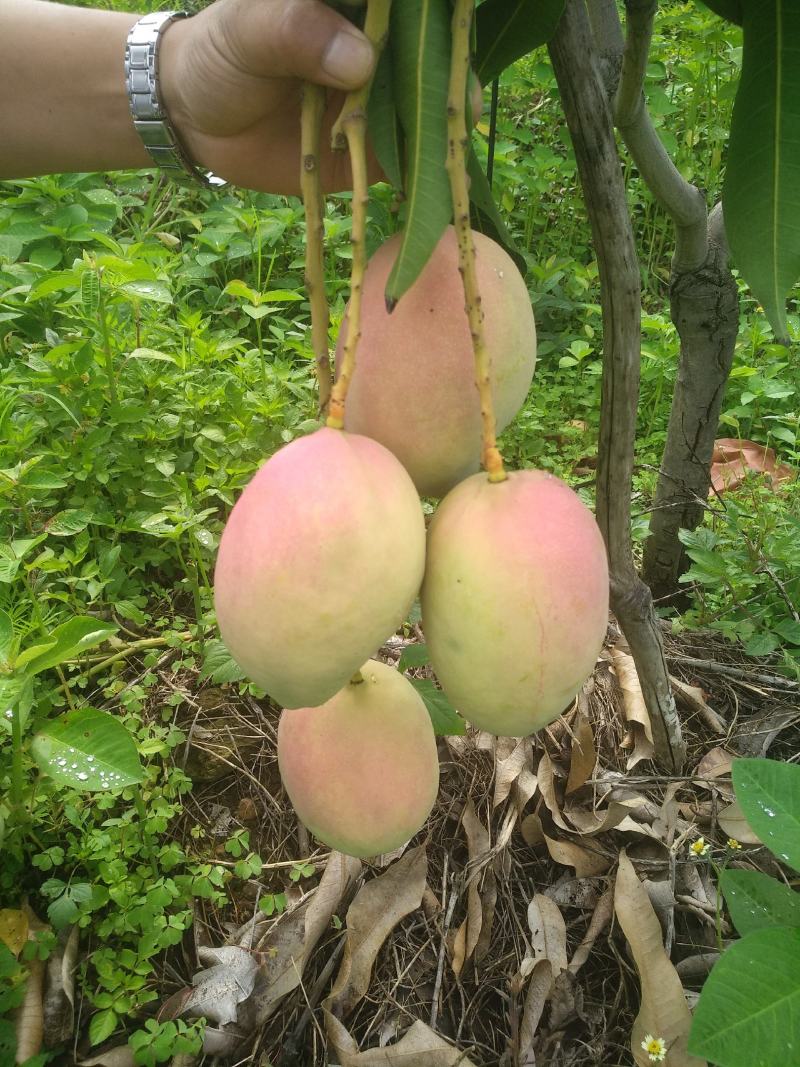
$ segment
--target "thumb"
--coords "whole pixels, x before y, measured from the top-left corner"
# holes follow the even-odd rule
[[[225,0],[211,9],[217,9],[218,49],[226,49],[228,60],[249,76],[264,78],[294,77],[345,90],[360,87],[371,74],[375,58],[372,45],[360,30],[321,0]]]

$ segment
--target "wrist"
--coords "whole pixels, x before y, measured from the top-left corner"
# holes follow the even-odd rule
[[[187,57],[191,52],[191,43],[193,28],[193,19],[180,19],[170,24],[163,33],[159,54],[159,79],[163,107],[185,151],[192,163],[202,167],[208,166],[203,155],[202,137],[194,127],[190,108],[182,88],[189,83]]]

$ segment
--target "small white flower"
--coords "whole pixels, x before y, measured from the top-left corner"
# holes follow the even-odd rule
[[[703,837],[698,837],[690,846],[691,853],[698,857],[706,857],[710,851],[710,845],[706,843]]]
[[[641,1044],[642,1049],[648,1054],[648,1059],[654,1063],[660,1063],[664,1061],[667,1052],[666,1043],[662,1038],[647,1034]]]

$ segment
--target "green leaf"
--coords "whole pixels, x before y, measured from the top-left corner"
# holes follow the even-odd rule
[[[470,197],[473,207],[473,227],[501,245],[513,259],[523,276],[527,271],[527,265],[506,226],[505,222],[494,201],[487,177],[475,153],[471,147],[467,163],[467,169],[470,180]]]
[[[129,354],[128,358],[138,360],[148,360],[166,362],[177,365],[178,361],[174,356],[149,348],[136,348]]]
[[[777,926],[800,926],[800,894],[762,872],[749,870],[725,869],[720,873],[720,884],[734,924],[740,935],[745,935],[759,929]]]
[[[14,639],[14,635],[12,619],[6,611],[0,609],[0,662],[5,662],[9,659],[13,645]]]
[[[780,621],[773,626],[774,631],[792,645],[800,646],[800,623],[791,618],[787,618]]]
[[[413,679],[408,679],[426,704],[435,732],[438,736],[461,735],[465,733],[466,723],[452,706],[443,692],[429,679]]]
[[[60,784],[90,792],[117,789],[136,784],[142,780],[143,772],[135,742],[125,726],[110,713],[91,708],[83,708],[66,713],[50,722],[33,737],[31,744],[32,755],[40,769]]]
[[[23,669],[27,664],[41,656],[55,647],[56,641],[51,639],[29,646],[19,653],[16,658],[14,666],[18,670]]]
[[[205,650],[200,678],[204,679],[209,678],[217,684],[229,683],[243,679],[245,675],[230,654],[222,641],[218,639],[213,639],[205,643]]]
[[[100,299],[100,282],[97,273],[93,270],[86,270],[81,277],[81,301],[84,313],[87,317],[91,317],[95,315],[99,307]]]
[[[237,279],[233,279],[226,284],[223,293],[241,298],[255,304],[258,299],[258,292],[246,284],[243,280]]]
[[[168,286],[164,282],[148,280],[134,280],[124,283],[121,287],[124,291],[141,299],[148,300],[163,304],[172,304],[173,298]]]
[[[729,947],[715,966],[707,980],[696,1008],[688,1044],[689,1053],[709,1060],[721,1067],[774,1067],[796,1061],[800,1038],[800,929],[778,928],[757,930]]]
[[[548,41],[554,32],[564,8],[564,0],[487,0],[477,8],[476,21],[477,45],[475,63],[476,75],[484,86],[499,76],[504,69],[520,58]]]
[[[80,283],[80,274],[75,270],[66,270],[64,271],[50,272],[32,286],[27,297],[27,302],[33,302],[56,293],[76,289]]]
[[[54,646],[30,662],[28,669],[29,674],[38,673],[74,658],[81,652],[102,643],[118,630],[118,626],[88,617],[74,617],[51,632],[48,638],[55,642]]]
[[[742,25],[742,0],[704,0],[700,4],[701,7],[706,7],[721,17],[738,25]]]
[[[110,1008],[94,1014],[91,1019],[89,1029],[89,1039],[92,1046],[99,1044],[108,1038],[115,1031],[117,1024],[117,1018],[115,1012]]]
[[[732,119],[723,201],[726,229],[734,259],[766,313],[778,338],[787,337],[786,296],[800,275],[800,0],[780,0],[766,4],[761,0],[742,0],[743,20],[743,66]]]
[[[387,47],[382,50],[372,84],[368,102],[368,126],[370,142],[381,167],[389,182],[397,189],[403,188],[401,131],[395,105],[391,48]]]
[[[387,283],[386,302],[392,306],[418,277],[451,219],[452,209],[449,181],[445,167],[447,155],[447,101],[450,59],[450,12],[447,0],[404,0],[392,6],[390,39],[397,111],[405,136],[407,152],[405,189],[407,206],[406,223],[399,253]]]
[[[751,828],[764,844],[782,861],[800,871],[800,766],[767,759],[736,759],[732,765],[732,779],[737,799]]]
[[[429,655],[427,645],[423,644],[411,644],[404,648],[398,664],[398,670],[402,672],[412,667],[426,666],[429,662]]]
[[[47,522],[46,526],[48,534],[61,537],[72,536],[84,530],[93,519],[92,513],[82,509],[68,509],[59,513]]]

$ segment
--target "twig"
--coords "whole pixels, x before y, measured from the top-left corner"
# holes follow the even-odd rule
[[[193,635],[189,631],[165,637],[142,639],[131,643],[111,656],[103,659],[85,672],[86,677],[90,678],[101,672],[114,663],[138,652],[145,649],[165,646],[175,639],[183,641],[191,639]]]
[[[795,691],[800,689],[800,682],[778,676],[758,673],[709,660],[674,654],[667,653],[666,657],[669,662],[717,673],[745,681],[774,688]]]
[[[369,185],[368,181],[366,147],[367,103],[372,80],[348,95],[332,130],[332,148],[340,151],[346,143],[350,156],[353,189],[352,204],[352,230],[351,239],[353,253],[350,286],[350,301],[347,320],[347,329],[339,373],[331,393],[327,426],[337,429],[343,429],[347,391],[355,369],[356,351],[360,337],[361,305],[364,275],[366,267],[366,223]],[[388,34],[391,0],[367,0],[367,12],[363,31],[375,48],[376,53],[380,54]]]
[[[303,86],[301,110],[301,174],[300,181],[305,214],[306,235],[305,284],[311,307],[311,332],[319,394],[319,410],[324,413],[329,403],[332,383],[328,344],[329,311],[325,288],[324,269],[324,203],[319,172],[320,133],[325,106],[325,91],[323,87],[307,81]]]
[[[474,0],[456,0],[452,20],[452,49],[447,111],[448,115],[448,152],[446,166],[450,182],[461,275],[474,352],[476,383],[480,399],[482,426],[482,462],[491,482],[503,482],[507,477],[496,441],[496,424],[491,386],[491,362],[485,342],[483,327],[483,314],[475,264],[475,252],[470,222],[469,194],[466,171],[466,152],[469,145],[465,106],[467,81],[470,63],[470,32],[474,10]]]
[[[446,915],[442,930],[442,936],[440,945],[436,976],[431,1007],[430,1026],[435,1031],[438,1012],[438,1002],[442,983],[447,934],[451,924],[456,902],[459,895],[454,887],[451,892]]]

